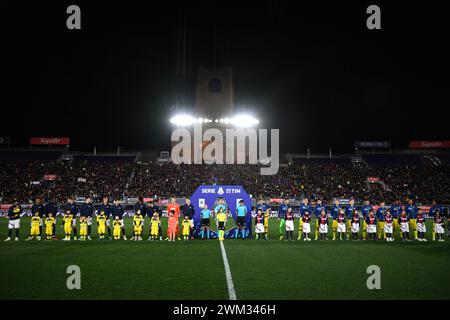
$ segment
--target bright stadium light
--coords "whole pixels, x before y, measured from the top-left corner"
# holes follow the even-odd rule
[[[236,127],[247,128],[257,125],[259,122],[259,120],[249,115],[238,115],[231,119],[231,123],[235,125]]]
[[[170,121],[173,124],[177,126],[188,126],[192,125],[195,121],[195,119],[191,116],[183,114],[179,114],[181,115],[176,115],[171,118]]]

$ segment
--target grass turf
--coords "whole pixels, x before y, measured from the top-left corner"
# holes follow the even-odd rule
[[[92,227],[94,240],[85,242],[73,241],[68,243],[60,241],[23,241],[29,234],[29,218],[23,218],[20,242],[4,242],[7,232],[7,219],[0,219],[0,299],[227,299],[228,295],[220,247],[217,240],[170,243],[166,242],[96,241],[96,226]],[[353,242],[349,241],[297,241],[287,242],[278,240],[278,222],[276,218],[270,218],[270,240],[225,240],[225,246],[238,299],[449,299],[450,292],[450,240],[443,243],[430,242],[386,243],[382,241]],[[78,265],[81,269],[81,290],[68,290],[66,286],[66,268],[70,265]],[[381,290],[368,290],[366,286],[367,275],[366,270],[369,265],[378,265],[381,269]],[[125,219],[129,235],[131,235],[131,219]],[[56,236],[62,237],[62,227],[58,224]],[[431,240],[431,231],[426,236]]]

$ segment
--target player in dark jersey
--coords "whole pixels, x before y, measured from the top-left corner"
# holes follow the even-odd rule
[[[444,236],[444,224],[445,222],[443,214],[439,211],[441,210],[437,210],[435,213],[434,218],[435,232],[435,236],[437,241],[442,242],[444,241],[443,234]]]
[[[367,226],[367,232],[369,236],[369,239],[374,240],[376,240],[376,235],[377,219],[375,214],[373,210],[369,211],[369,214],[365,219]]]
[[[78,211],[78,209],[74,201],[74,199],[71,195],[67,200],[67,204],[65,206],[64,211],[65,215],[71,215],[72,217],[72,223],[74,238],[74,240],[77,240],[77,231],[76,218]]]
[[[7,216],[8,218],[8,235],[7,239],[4,240],[7,241],[11,241],[12,234],[13,228],[15,231],[15,241],[19,241],[20,220],[21,212],[22,214],[22,209],[19,203],[15,202],[14,204],[9,207]]]
[[[352,234],[352,240],[359,240],[360,221],[360,218],[358,213],[356,209],[353,213],[351,221],[352,225],[352,230],[351,228]]]
[[[302,224],[302,230],[304,237],[304,241],[311,241],[310,235],[311,229],[310,223],[311,221],[311,216],[309,212],[310,211],[305,211],[302,217],[301,218],[303,223]]]
[[[287,210],[285,218],[286,237],[285,241],[291,240],[290,241],[294,240],[293,239],[294,223],[294,215],[291,207],[290,206]]]
[[[347,214],[344,210],[341,209],[335,219],[337,222],[338,223],[337,232],[340,240],[345,240],[346,228],[349,226],[346,226]],[[333,238],[334,241],[337,238]],[[355,210],[357,209],[352,209]]]
[[[104,196],[102,199],[102,203],[99,206],[97,210],[97,215],[100,215],[103,211],[103,213],[106,217],[106,226],[108,231],[108,235],[110,240],[112,239],[111,226],[111,205],[109,204],[109,200],[108,196]]]
[[[426,223],[425,216],[421,209],[419,209],[417,215],[417,225],[418,237],[418,241],[422,242],[426,242],[428,240],[425,238],[426,228]]]
[[[36,216],[36,214],[41,218],[40,221],[42,222],[44,216],[45,214],[45,208],[40,197],[36,197],[35,202],[32,206],[31,208],[31,212],[32,216]],[[42,223],[41,224],[40,222],[39,229],[39,235],[37,236],[37,240],[41,240],[42,232]],[[30,240],[32,239],[31,235],[30,237],[25,240]]]

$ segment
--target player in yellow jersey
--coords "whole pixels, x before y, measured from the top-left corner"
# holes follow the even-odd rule
[[[38,212],[37,211],[33,217],[32,217],[31,221],[31,225],[30,238],[33,239],[37,240],[40,234],[40,228],[41,219]]]
[[[70,241],[72,230],[73,224],[72,226],[73,219],[73,215],[70,213],[65,213],[63,217],[63,224],[65,236],[66,237],[62,240],[65,241]]]
[[[160,227],[160,220],[157,212],[154,212],[152,217],[150,221],[150,236],[148,240],[152,240],[150,241],[156,240],[158,239]]]
[[[99,237],[99,240],[104,240],[105,238],[106,229],[106,225],[108,217],[106,216],[105,211],[100,211],[100,213],[97,217],[97,229]]]
[[[144,219],[142,215],[140,210],[137,210],[137,211],[133,218],[134,236],[129,240],[142,241],[142,233],[144,221]]]
[[[185,215],[183,220],[182,221],[182,232],[183,240],[185,241],[189,240],[190,230],[191,223],[188,215]]]
[[[268,209],[264,212],[264,222],[265,236],[266,240],[268,240],[269,230],[269,221],[271,209],[270,208],[266,208]]]
[[[113,236],[114,240],[120,240],[121,234],[121,232],[122,224],[120,219],[119,216],[115,216],[113,223]]]
[[[218,239],[222,241],[224,240],[225,226],[227,220],[227,216],[225,212],[224,213],[222,208],[220,208],[218,213],[216,215],[217,224],[218,232]]]
[[[50,212],[44,222],[45,226],[45,230],[46,240],[52,240],[53,236],[54,224],[56,223],[56,219],[53,217],[53,213]]]
[[[88,233],[88,226],[87,217],[85,216],[80,216],[80,230],[79,234],[80,236],[78,240],[82,241],[86,241]]]

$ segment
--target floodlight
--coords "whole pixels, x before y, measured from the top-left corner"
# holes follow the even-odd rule
[[[192,125],[195,121],[195,120],[192,116],[183,114],[179,114],[172,117],[170,120],[171,123],[177,126],[188,126]]]
[[[231,119],[231,123],[232,123],[237,127],[246,128],[251,127],[259,123],[259,120],[249,115],[238,115]]]

